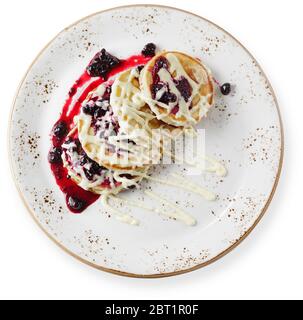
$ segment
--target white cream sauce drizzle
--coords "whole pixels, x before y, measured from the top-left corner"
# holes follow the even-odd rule
[[[205,199],[209,201],[213,201],[216,199],[216,195],[210,191],[197,185],[186,179],[181,176],[172,173],[172,177],[175,178],[175,181],[168,180],[164,180],[148,176],[145,176],[145,179],[159,183],[183,189],[199,195],[203,197]]]
[[[133,84],[133,80],[139,82],[139,72],[137,68],[133,68],[124,72],[117,76],[112,86],[112,91],[110,99],[110,103],[117,118],[120,120],[119,123],[123,133],[128,134],[138,130],[139,129],[146,131],[146,135],[143,135],[143,139],[149,138],[152,133],[152,130],[149,125],[150,121],[156,118],[156,116],[150,113],[143,111],[142,110],[146,103],[140,89]],[[141,131],[135,138],[137,139],[142,137],[143,132]]]
[[[184,178],[184,177],[177,174],[171,174],[171,176],[177,180],[178,183],[179,181],[179,186],[182,188],[186,188],[190,191],[199,195],[205,198],[206,200],[211,201],[215,201],[217,197],[216,194],[196,184],[189,180]],[[181,187],[180,185],[181,182]]]
[[[132,201],[116,197],[109,193],[106,193],[103,197],[102,203],[108,210],[115,214],[115,217],[120,221],[132,225],[139,225],[139,221],[129,215],[123,213],[108,204],[109,198],[123,202],[127,205],[136,207],[162,215],[184,223],[189,226],[195,226],[197,222],[196,219],[175,205],[166,199],[150,191],[145,190],[144,193],[151,198],[160,202],[173,210],[171,213],[157,208],[150,207],[139,201]],[[170,174],[176,181],[164,180],[155,178],[142,174],[142,177],[148,180],[158,183],[180,188],[197,194],[209,201],[216,201],[216,195],[212,192],[192,182],[177,174]],[[207,160],[213,165],[205,171],[216,173],[219,176],[225,176],[228,172],[221,163],[212,158],[207,157]]]
[[[206,165],[206,167],[201,166],[201,163],[195,165],[199,168],[204,169],[204,171],[211,173],[215,173],[216,175],[220,177],[224,177],[226,176],[228,172],[224,165],[220,162],[213,158],[208,156],[201,158],[206,161],[209,165]]]
[[[159,201],[174,210],[174,213],[165,213],[166,216],[170,218],[175,219],[184,223],[189,226],[195,226],[197,223],[196,219],[176,206],[166,199],[150,191],[145,190],[145,194],[157,201]]]
[[[113,214],[114,214],[114,217],[119,221],[130,225],[137,226],[140,224],[140,221],[127,214],[124,213],[118,210],[109,204],[109,194],[105,194],[101,197],[101,201],[105,209],[106,209]]]
[[[112,86],[112,91],[110,99],[110,103],[113,109],[115,115],[119,120],[120,128],[124,135],[129,137],[128,139],[135,141],[139,147],[136,148],[132,146],[126,150],[131,151],[134,158],[143,159],[147,163],[158,163],[160,160],[162,155],[160,151],[161,144],[159,140],[154,139],[152,130],[149,124],[150,121],[156,118],[156,116],[148,112],[142,111],[142,107],[146,106],[140,89],[134,85],[133,81],[139,83],[139,73],[138,68],[133,68],[118,75]]]
[[[165,211],[155,207],[150,207],[146,205],[145,204],[144,202],[140,201],[134,201],[128,200],[115,196],[111,196],[111,199],[118,201],[125,204],[126,205],[135,207],[161,215],[171,217],[175,215],[172,213],[168,213]]]
[[[122,222],[130,224],[134,224],[132,218],[130,220],[128,215],[123,215],[123,219],[120,218],[122,213],[108,204],[108,198],[122,202],[129,206],[133,206],[165,216],[182,222],[187,225],[192,226],[196,225],[196,221],[193,217],[182,210],[178,207],[167,200],[152,192],[147,190],[143,192],[151,198],[159,201],[174,211],[168,212],[157,208],[153,208],[146,205],[141,201],[133,201],[124,199],[108,194],[107,195],[107,208],[116,214],[118,214],[118,219]],[[142,177],[148,180],[158,183],[180,188],[197,194],[209,201],[216,201],[216,195],[210,191],[192,182],[177,174],[170,174],[176,181],[164,180],[155,178],[145,175]]]
[[[110,99],[113,105],[118,107],[130,106],[136,109],[139,109],[144,106],[145,102],[142,100],[141,93],[140,89],[136,87],[133,83],[134,80],[138,80],[139,76],[139,72],[137,68],[133,68],[122,73],[118,75],[113,84],[112,89],[112,95]],[[121,79],[127,77],[126,81]]]
[[[211,173],[215,173],[217,176],[221,177],[225,177],[228,173],[228,172],[226,168],[222,163],[215,159],[211,157],[207,156],[202,156],[195,161],[190,161],[179,157],[166,150],[162,151],[167,155],[178,161],[183,162],[188,165],[196,168],[201,170],[202,171]],[[206,161],[209,165],[204,165],[205,163]]]

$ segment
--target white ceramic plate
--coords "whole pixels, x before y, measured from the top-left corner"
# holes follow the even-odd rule
[[[273,195],[281,170],[283,147],[282,127],[276,100],[270,84],[256,61],[240,43],[218,26],[196,15],[172,8],[142,5],[117,8],[95,14],[76,23],[59,34],[39,55],[30,68],[21,84],[13,107],[9,134],[11,159],[14,177],[19,191],[27,207],[42,229],[58,244],[68,252],[82,261],[102,270],[129,276],[160,277],[194,270],[216,260],[238,244],[253,228],[263,215]],[[139,227],[123,224],[107,214],[99,201],[81,215],[74,215],[67,211],[64,197],[55,182],[47,161],[47,155],[50,145],[49,133],[60,112],[71,86],[83,71],[95,53],[104,47],[119,57],[126,57],[139,52],[147,42],[154,42],[162,49],[183,51],[203,59],[212,70],[216,79],[221,82],[230,82],[235,85],[234,94],[224,98],[217,93],[216,104],[203,124],[206,131],[206,144],[207,154],[214,156],[225,164],[229,173],[227,177],[222,179],[210,174],[194,177],[201,184],[214,191],[220,198],[215,202],[208,202],[178,189],[150,184],[148,185],[172,201],[178,201],[179,205],[198,220],[198,226],[190,227],[138,209],[122,208],[142,221]],[[133,191],[122,196],[132,198],[142,198],[142,191]],[[180,171],[176,165],[169,170]]]

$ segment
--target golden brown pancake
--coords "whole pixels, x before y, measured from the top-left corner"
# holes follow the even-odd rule
[[[134,131],[131,136],[127,135],[122,129],[117,118],[114,114],[110,102],[111,82],[103,84],[91,93],[83,104],[77,120],[79,139],[84,150],[89,157],[100,165],[112,170],[137,170],[144,173],[150,165],[150,160],[146,157],[146,148],[144,140],[144,136],[138,134]]]
[[[141,72],[140,77],[140,85],[142,92],[142,97],[149,106],[158,119],[170,125],[178,127],[187,127],[195,125],[206,115],[213,103],[214,97],[214,87],[212,78],[210,72],[200,61],[188,55],[178,52],[164,52],[159,54],[149,61]]]
[[[79,186],[84,189],[97,194],[117,194],[123,190],[137,185],[142,180],[142,176],[134,176],[131,171],[128,175],[125,172],[109,170],[106,168],[99,165],[88,157],[82,147],[78,137],[77,126],[69,133],[62,146],[62,158],[64,166],[68,171],[70,178]]]

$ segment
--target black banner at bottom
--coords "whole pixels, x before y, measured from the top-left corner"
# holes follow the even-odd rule
[[[103,312],[103,319],[174,319],[198,319],[202,315],[201,308],[201,301],[114,301],[100,301],[102,306]]]

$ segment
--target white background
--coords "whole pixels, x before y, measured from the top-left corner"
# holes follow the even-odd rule
[[[215,22],[233,34],[255,55],[267,74],[277,94],[284,122],[286,139],[284,168],[276,195],[265,217],[250,236],[236,250],[211,266],[193,273],[172,278],[155,280],[128,279],[100,272],[78,262],[59,249],[41,232],[25,209],[18,196],[10,174],[7,151],[7,128],[11,104],[18,85],[26,70],[41,48],[63,28],[84,16],[109,7],[135,3],[134,1],[68,0],[39,1],[35,0],[0,1],[0,86],[1,90],[0,143],[0,204],[1,208],[0,233],[0,298],[5,299],[198,299],[272,299],[303,298],[303,219],[302,200],[303,160],[302,155],[303,95],[303,36],[302,1],[291,0],[286,3],[280,0],[272,1],[257,0],[251,1],[223,0],[170,0],[158,2],[188,10],[201,15]]]

